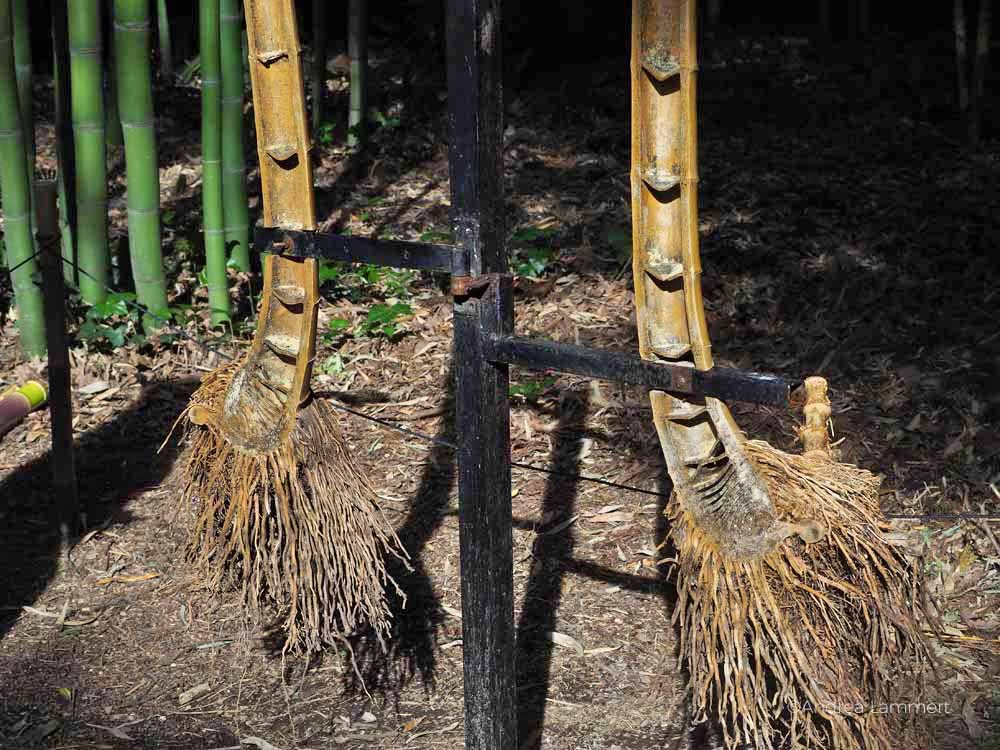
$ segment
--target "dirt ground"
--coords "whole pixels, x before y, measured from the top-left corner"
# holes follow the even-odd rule
[[[1000,517],[1000,336],[996,321],[1000,268],[1000,144],[995,138],[975,153],[962,148],[945,97],[924,101],[905,74],[905,52],[878,81],[856,52],[772,38],[768,44],[716,40],[705,44],[700,78],[703,290],[719,362],[797,377],[818,371],[831,380],[835,425],[844,457],[883,475],[883,506],[919,561],[947,628],[934,647],[942,667],[927,695],[902,697],[948,705],[931,726],[933,748],[1000,748],[1000,520],[928,520],[926,513]],[[393,571],[404,593],[386,653],[365,633],[352,642],[362,681],[344,651],[286,660],[248,630],[235,596],[207,591],[184,562],[194,508],[180,496],[184,442],[166,437],[201,375],[221,361],[185,339],[108,351],[74,338],[76,465],[88,521],[67,562],[60,562],[49,487],[48,412],[35,413],[0,442],[0,746],[14,748],[454,748],[462,743],[462,657],[455,469],[451,449],[343,412],[344,430],[410,554],[412,569]],[[515,461],[641,488],[641,493],[515,468],[514,531],[520,746],[570,750],[715,747],[710,731],[690,725],[670,620],[672,587],[655,548],[666,532],[662,510],[669,487],[644,392],[574,377],[514,372],[512,451]],[[637,350],[629,263],[627,74],[624,56],[583,66],[572,77],[527,73],[506,91],[507,224],[513,242],[544,243],[548,260],[541,277],[517,279],[517,332],[625,351]],[[409,239],[448,231],[442,76],[396,50],[375,48],[373,104],[385,116],[364,158],[351,158],[336,144],[316,144],[318,202],[324,229]],[[400,286],[350,277],[328,283],[319,327],[338,317],[356,326],[376,298],[410,304],[401,336],[323,336],[314,386],[330,402],[451,442],[454,438],[450,361],[451,305],[439,279],[417,277]],[[179,272],[173,294],[198,301],[186,247],[198,245],[197,89],[178,87],[160,93],[166,250]],[[746,433],[795,450],[794,412],[733,405]],[[226,334],[193,320],[187,332],[229,354],[244,346],[252,326],[243,321]],[[0,344],[0,386],[42,370],[20,360],[9,321]],[[120,154],[115,154],[117,187],[110,206],[114,239],[123,235]],[[346,112],[345,79],[331,77],[330,111]],[[248,310],[253,280],[234,276],[234,297]],[[40,151],[51,158],[50,128],[39,126]],[[51,90],[38,86],[42,113]],[[937,91],[950,92],[947,69]]]

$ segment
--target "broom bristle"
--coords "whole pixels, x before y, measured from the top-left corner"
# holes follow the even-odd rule
[[[386,570],[385,554],[404,559],[406,553],[380,508],[375,492],[355,465],[329,407],[315,397],[299,410],[294,429],[269,452],[243,450],[229,441],[218,423],[228,388],[241,363],[232,363],[208,375],[192,398],[188,411],[199,415],[192,425],[185,496],[201,503],[188,553],[215,588],[223,585],[231,578],[238,582],[250,619],[260,627],[277,611],[285,638],[284,651],[307,652],[340,642],[366,624],[371,626],[381,639],[388,630],[390,616],[384,588],[395,583]]]
[[[680,627],[682,657],[688,669],[694,713],[699,722],[711,716],[719,718],[727,749],[743,745],[762,750],[783,746],[802,749],[883,750],[902,747],[899,722],[884,707],[909,702],[901,697],[907,687],[917,689],[927,651],[916,614],[922,602],[916,587],[919,580],[901,552],[883,533],[889,529],[878,507],[879,478],[863,469],[833,461],[816,451],[804,456],[788,454],[759,441],[746,441],[745,453],[764,482],[782,521],[821,529],[821,533],[792,535],[760,557],[736,559],[700,529],[675,492],[667,511],[672,520],[670,536],[677,551],[678,604],[673,617]]]

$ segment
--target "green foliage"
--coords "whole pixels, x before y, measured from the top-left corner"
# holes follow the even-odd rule
[[[398,116],[390,116],[378,110],[372,110],[369,114],[371,121],[375,123],[379,128],[392,129],[400,127],[401,123],[401,118]]]
[[[180,79],[184,84],[188,85],[192,83],[195,77],[201,73],[201,62],[200,55],[196,55],[195,57],[185,62],[184,66],[179,74]]]
[[[346,370],[346,364],[340,353],[335,353],[321,362],[317,370],[322,374],[331,375],[338,375],[342,373]]]
[[[323,146],[328,146],[333,144],[336,127],[335,123],[331,122],[324,122],[316,129],[316,139],[319,144]]]
[[[403,331],[401,327],[402,320],[408,316],[412,315],[412,308],[405,303],[398,302],[391,304],[375,304],[368,311],[365,317],[357,327],[356,331],[351,331],[351,322],[343,318],[333,318],[328,321],[326,329],[322,335],[325,343],[330,344],[343,336],[362,336],[391,340],[397,338]]]
[[[322,261],[319,266],[318,273],[319,284],[322,286],[323,284],[337,280],[343,275],[344,266],[342,263],[334,261]]]
[[[368,264],[354,265],[333,261],[323,261],[319,268],[319,282],[321,286],[328,283],[338,282],[348,298],[357,301],[365,296],[376,295],[388,298],[409,298],[412,294],[412,286],[417,277],[414,271],[407,269],[397,269]]]
[[[525,227],[515,230],[510,239],[510,244],[512,248],[512,260],[513,270],[519,275],[534,278],[538,278],[544,275],[557,258],[557,253],[551,244],[551,239],[555,233],[555,229],[541,229],[533,227]]]
[[[438,244],[454,244],[454,236],[452,232],[448,231],[431,230],[421,234],[419,239],[421,243]]]
[[[605,234],[605,238],[609,246],[615,250],[618,258],[624,261],[631,259],[632,250],[631,229],[625,225],[617,225],[608,229]]]
[[[328,343],[332,342],[342,335],[348,334],[351,325],[350,321],[343,318],[333,318],[328,322],[327,327],[323,334],[324,342]]]
[[[386,268],[383,272],[381,281],[389,297],[405,298],[411,295],[411,286],[416,276],[414,271],[407,269],[402,269]]]
[[[108,294],[105,300],[90,307],[79,330],[79,337],[93,348],[117,349],[129,343],[138,344],[144,342],[144,337],[138,333],[140,320],[139,310],[133,305],[128,304],[135,301],[136,295],[132,293],[118,292]]]
[[[373,305],[360,327],[360,332],[364,335],[374,337],[382,337],[388,339],[392,339],[400,333],[399,323],[401,318],[411,315],[413,310],[409,305],[402,303],[396,303],[391,305],[379,304]]]
[[[509,385],[509,396],[520,396],[530,403],[535,403],[544,392],[555,384],[556,378],[552,376],[546,376],[546,377]]]

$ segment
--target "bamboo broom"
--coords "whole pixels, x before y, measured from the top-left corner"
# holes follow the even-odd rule
[[[877,504],[879,479],[865,470],[835,462],[829,454],[826,426],[830,413],[824,380],[809,379],[803,456],[786,454],[760,441],[746,441],[725,404],[713,398],[681,399],[659,391],[651,394],[654,419],[674,490],[666,511],[672,521],[668,541],[676,548],[677,603],[673,615],[680,632],[680,653],[687,669],[694,720],[716,719],[728,750],[741,746],[763,750],[775,747],[886,750],[903,745],[893,725],[876,707],[904,695],[904,676],[917,684],[927,649],[916,620],[920,581],[886,535],[888,525]],[[697,139],[695,109],[695,0],[632,0],[632,207],[635,293],[641,355],[648,359],[711,369],[713,361],[701,295],[697,211]]]
[[[269,255],[264,262],[264,287],[257,331],[249,353],[236,363],[224,366],[206,377],[186,410],[192,432],[185,495],[200,504],[191,547],[192,556],[215,586],[233,579],[238,583],[250,618],[262,627],[276,611],[287,651],[312,651],[339,641],[366,624],[382,639],[390,616],[383,586],[393,583],[385,568],[385,555],[406,556],[380,509],[374,491],[354,463],[332,411],[310,391],[319,292],[316,260]],[[299,230],[316,228],[300,57],[292,0],[252,0],[245,4],[265,225]]]

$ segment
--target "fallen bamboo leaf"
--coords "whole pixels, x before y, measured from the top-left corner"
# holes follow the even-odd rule
[[[71,627],[79,627],[93,623],[101,616],[103,610],[99,612],[93,617],[87,620],[65,620],[63,613],[54,613],[26,605],[20,608],[30,614],[57,620],[57,625],[60,618],[63,618],[62,626]]]
[[[614,652],[622,648],[622,643],[617,646],[611,647],[599,647],[591,649],[587,649],[583,652],[585,656],[594,656]]]
[[[189,703],[198,697],[207,693],[211,689],[208,683],[203,682],[185,691],[181,692],[178,696],[178,703],[182,706]]]
[[[964,702],[962,710],[962,717],[970,736],[973,740],[977,740],[984,736],[985,731],[976,714],[973,696],[968,696]]]
[[[115,575],[96,580],[96,585],[107,585],[111,583],[128,583],[139,582],[154,579],[160,577],[161,573],[148,573],[143,575],[133,576],[121,576]]]
[[[78,389],[78,393],[85,395],[93,395],[104,391],[111,387],[108,382],[101,380],[93,382]]]
[[[412,731],[418,727],[426,718],[426,716],[422,716],[410,720],[406,722],[403,726],[403,731],[408,732]]]
[[[633,515],[626,511],[615,511],[615,512],[593,515],[588,520],[593,523],[613,524],[629,522],[633,520]]]
[[[564,530],[575,522],[580,516],[577,514],[561,522],[554,527],[544,532],[539,532],[539,535],[552,535],[557,534]]]
[[[245,745],[248,744],[256,746],[260,750],[279,750],[281,749],[261,738],[252,736],[241,739],[241,744]]]
[[[128,741],[133,741],[132,737],[121,731],[120,727],[109,727],[101,725],[86,723],[86,726],[93,727],[105,731],[118,738]]]
[[[407,744],[416,739],[423,736],[438,734],[443,734],[454,730],[459,727],[460,723],[457,721],[447,726],[437,730],[430,730],[414,734],[407,739]]]
[[[197,649],[206,649],[223,647],[228,645],[232,643],[232,640],[220,640],[196,645],[194,648]]]
[[[551,631],[548,638],[557,645],[575,651],[578,656],[584,656],[585,652],[583,645],[579,641],[572,637],[562,633]]]

